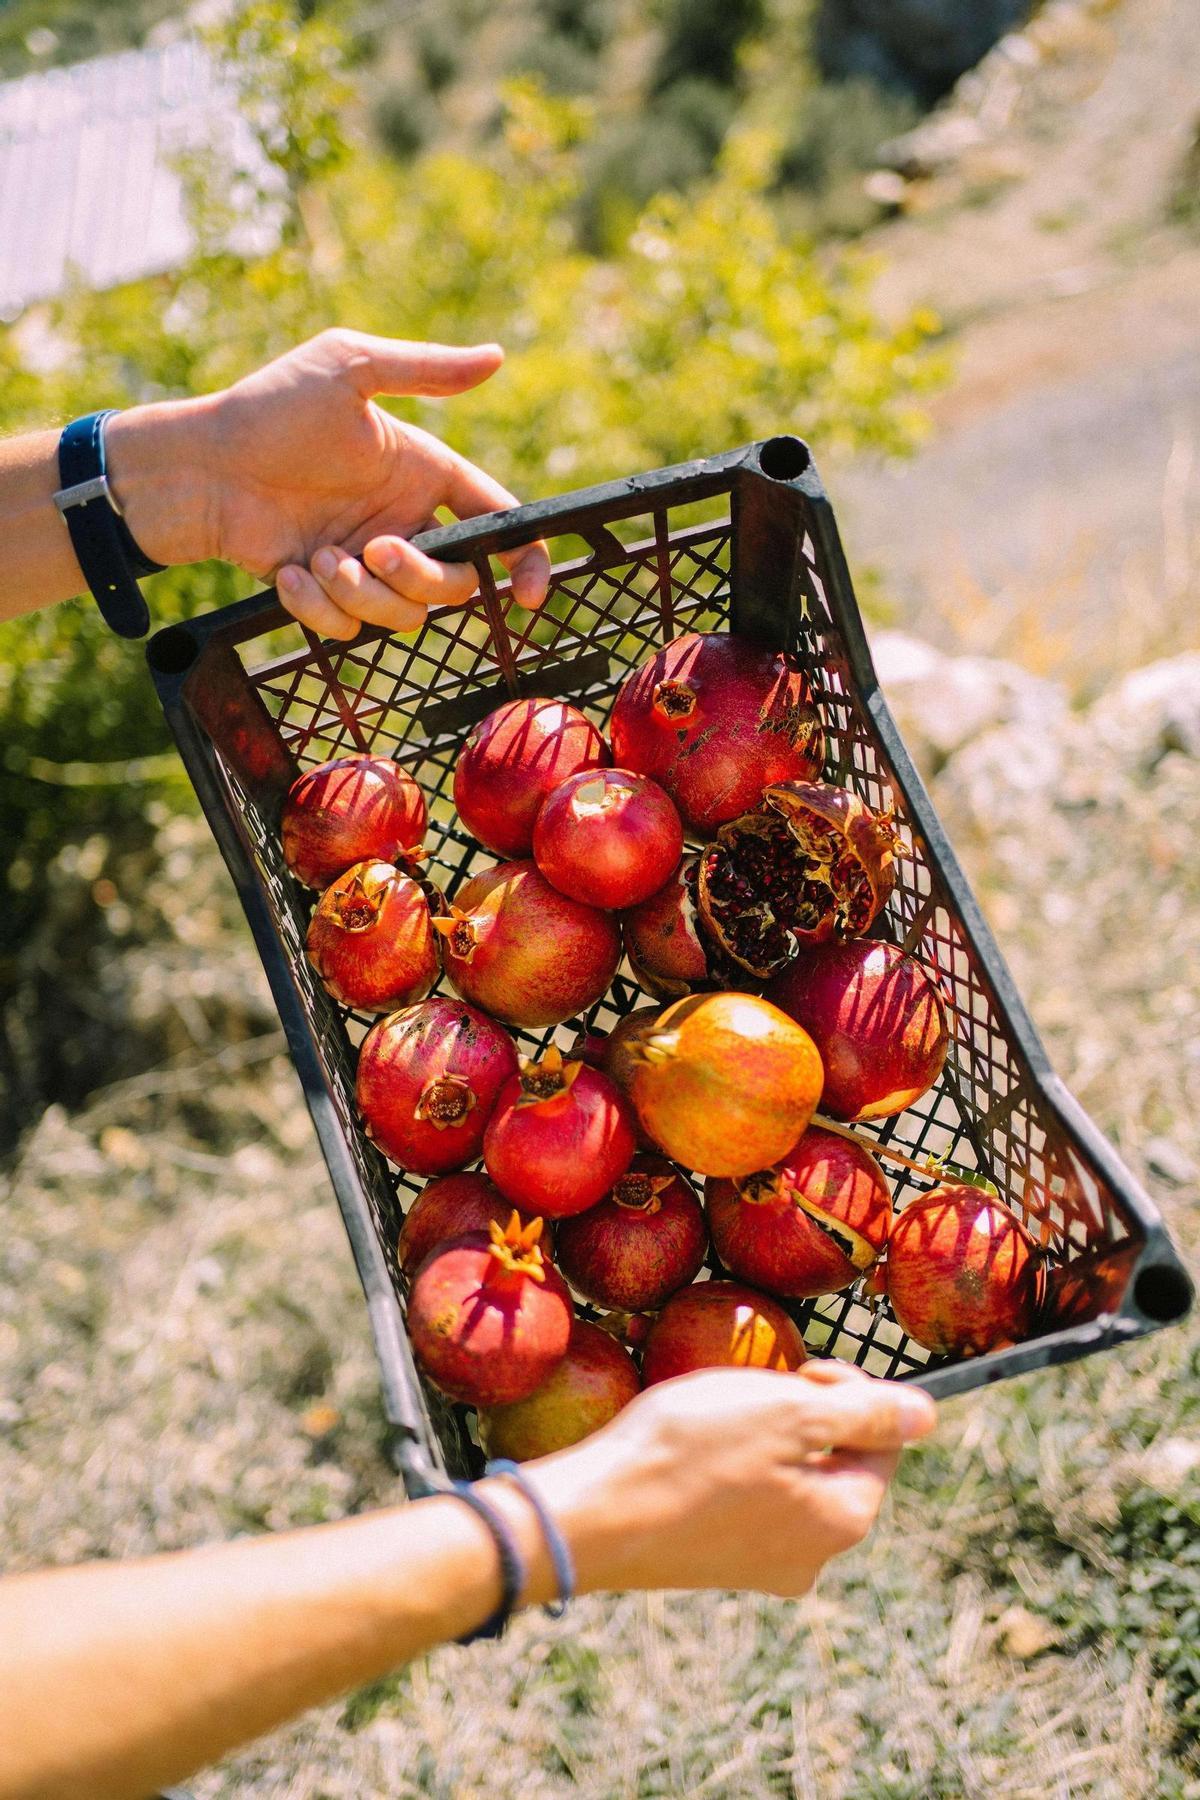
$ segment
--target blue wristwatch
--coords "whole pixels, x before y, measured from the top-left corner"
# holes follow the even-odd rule
[[[164,566],[151,561],[138,547],[123,518],[108,483],[104,447],[104,425],[113,415],[113,408],[78,418],[63,431],[57,450],[61,488],[53,498],[66,523],[80,568],[105,620],[113,631],[125,638],[143,637],[149,629],[150,616],[136,579],[160,571]]]

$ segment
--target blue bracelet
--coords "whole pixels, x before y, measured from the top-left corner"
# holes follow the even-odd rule
[[[494,1639],[502,1634],[526,1582],[527,1572],[515,1540],[506,1523],[478,1493],[470,1482],[457,1480],[450,1483],[450,1491],[470,1507],[488,1529],[495,1543],[500,1561],[502,1594],[499,1606],[480,1626],[456,1640],[462,1644],[468,1644],[478,1639]]]
[[[485,1476],[507,1476],[517,1484],[535,1512],[545,1538],[555,1572],[559,1597],[545,1609],[552,1618],[561,1617],[575,1592],[575,1570],[570,1550],[557,1524],[551,1516],[542,1499],[519,1465],[509,1459],[497,1459],[486,1464]]]

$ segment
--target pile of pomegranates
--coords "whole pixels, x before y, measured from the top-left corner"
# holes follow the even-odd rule
[[[495,858],[444,893],[421,871],[427,804],[414,778],[385,755],[346,756],[304,773],[287,796],[280,830],[285,862],[300,884],[319,891],[305,940],[310,963],[334,1001],[372,1020],[359,1049],[355,1096],[367,1136],[402,1172],[432,1178],[408,1209],[396,1246],[414,1355],[429,1382],[477,1411],[484,1448],[516,1457],[541,1455],[602,1427],[645,1384],[708,1365],[796,1369],[806,1355],[794,1303],[851,1289],[871,1305],[887,1297],[900,1328],[936,1355],[975,1355],[1030,1334],[1039,1318],[1041,1258],[1023,1223],[991,1193],[907,1164],[913,1190],[898,1211],[884,1169],[889,1147],[856,1128],[914,1106],[941,1077],[953,1016],[935,972],[892,943],[868,936],[886,910],[904,849],[891,816],[822,776],[825,730],[804,671],[793,658],[728,634],[687,633],[654,654],[619,689],[606,735],[577,708],[559,699],[510,699],[472,729],[458,756],[452,791],[460,825]],[[584,1017],[606,995],[623,958],[648,997],[605,1035]],[[514,1031],[536,1033],[537,1054],[519,1054]],[[580,1029],[557,1045],[549,1033],[573,1020]]]

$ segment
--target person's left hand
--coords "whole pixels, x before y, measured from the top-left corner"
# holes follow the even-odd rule
[[[187,420],[195,505],[181,508],[133,481],[126,509],[131,532],[148,555],[166,563],[217,555],[275,583],[282,603],[304,624],[325,636],[350,640],[364,622],[402,631],[419,628],[430,604],[463,604],[478,586],[474,565],[441,563],[417,551],[408,539],[435,525],[439,506],[462,518],[518,504],[498,482],[431,434],[398,420],[374,403],[374,395],[451,395],[476,386],[500,368],[504,354],[497,344],[462,348],[398,341],[335,328],[317,336],[216,395],[177,404]],[[537,607],[545,597],[550,564],[546,546],[539,542],[505,554],[517,602]],[[118,416],[109,425],[108,447],[115,488],[122,493],[122,457],[137,465],[137,419],[153,407]]]

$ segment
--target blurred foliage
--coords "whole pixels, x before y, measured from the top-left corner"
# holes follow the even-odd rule
[[[67,63],[140,44],[148,30],[164,18],[182,12],[181,0],[82,0],[8,0],[0,9],[0,72],[17,74],[26,71],[32,58],[36,65]]]
[[[398,411],[442,432],[528,498],[709,452],[782,429],[804,430],[827,454],[870,446],[903,453],[920,433],[919,396],[938,371],[923,346],[933,322],[917,317],[893,331],[879,327],[866,300],[866,267],[848,257],[827,261],[782,227],[770,201],[779,145],[768,133],[734,130],[708,179],[689,193],[653,196],[635,215],[620,253],[603,259],[582,248],[575,227],[593,131],[593,108],[519,80],[506,88],[503,132],[483,151],[436,149],[400,165],[359,143],[344,43],[331,8],[302,20],[288,0],[248,0],[217,28],[217,47],[236,69],[243,105],[267,157],[267,173],[231,166],[229,144],[219,143],[185,168],[199,247],[179,272],[102,294],[75,293],[50,312],[60,359],[40,373],[21,365],[19,332],[0,336],[0,429],[11,431],[60,420],[96,405],[214,390],[329,323],[450,342],[502,339],[510,355],[503,374],[447,409],[435,401],[403,402]],[[158,778],[123,779],[123,763],[160,753],[167,743],[138,650],[109,636],[90,603],[77,602],[2,630],[0,825],[10,849],[4,878],[14,943],[38,916],[37,874],[56,844],[83,831],[136,829]],[[164,572],[146,588],[158,623],[231,602],[250,586],[236,570],[216,565]],[[280,240],[272,253],[247,262],[228,250],[229,231],[248,199],[281,218]],[[553,14],[586,38],[591,9],[557,0]],[[49,778],[61,763],[99,764],[92,779]]]

